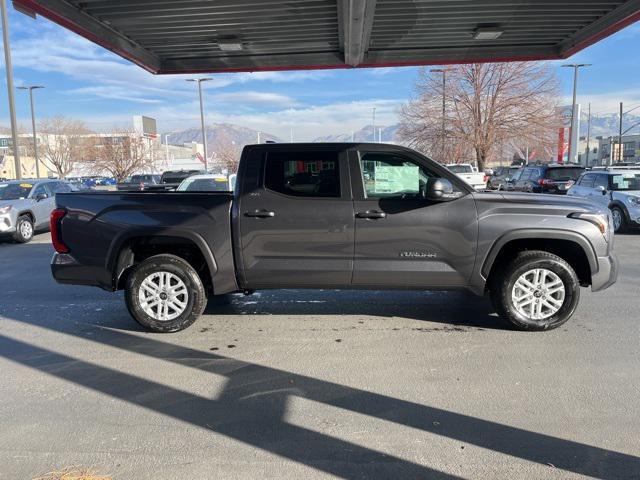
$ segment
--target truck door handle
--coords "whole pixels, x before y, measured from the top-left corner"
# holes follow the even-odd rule
[[[358,212],[356,214],[356,218],[375,219],[379,219],[386,218],[386,213],[384,212],[379,211],[375,210],[370,210],[372,211]]]
[[[253,211],[248,211],[243,214],[247,217],[266,218],[267,218],[275,216],[275,212],[271,211],[263,210],[255,210]]]

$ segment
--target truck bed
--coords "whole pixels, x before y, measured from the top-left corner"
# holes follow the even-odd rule
[[[194,193],[190,192],[166,192],[162,193],[148,192],[94,192],[58,194],[56,200],[58,208],[64,208],[67,212],[62,221],[62,238],[70,250],[69,255],[77,267],[62,265],[58,273],[62,282],[66,273],[77,283],[79,273],[87,285],[96,285],[109,290],[116,289],[114,274],[117,270],[117,256],[111,252],[118,252],[125,243],[133,239],[153,235],[170,237],[177,236],[191,240],[203,251],[204,255],[217,260],[210,268],[212,275],[224,279],[221,286],[235,287],[235,281],[230,216],[233,194],[229,192]]]

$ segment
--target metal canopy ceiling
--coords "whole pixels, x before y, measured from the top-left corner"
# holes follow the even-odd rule
[[[42,15],[155,73],[184,73],[387,66],[565,58],[581,49],[640,19],[640,0],[292,0],[288,1],[230,0],[13,0],[14,6],[25,13]],[[484,30],[499,32],[499,37],[492,40],[475,39],[476,33]]]

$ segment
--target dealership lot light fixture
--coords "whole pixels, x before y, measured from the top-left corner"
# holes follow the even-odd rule
[[[474,31],[473,38],[477,40],[495,40],[499,38],[504,32],[502,29],[495,27],[479,27]]]

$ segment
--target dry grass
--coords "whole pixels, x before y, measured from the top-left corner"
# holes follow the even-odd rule
[[[96,474],[95,471],[89,469],[74,467],[68,467],[61,470],[53,471],[33,479],[34,480],[113,480],[111,476],[105,476]]]

